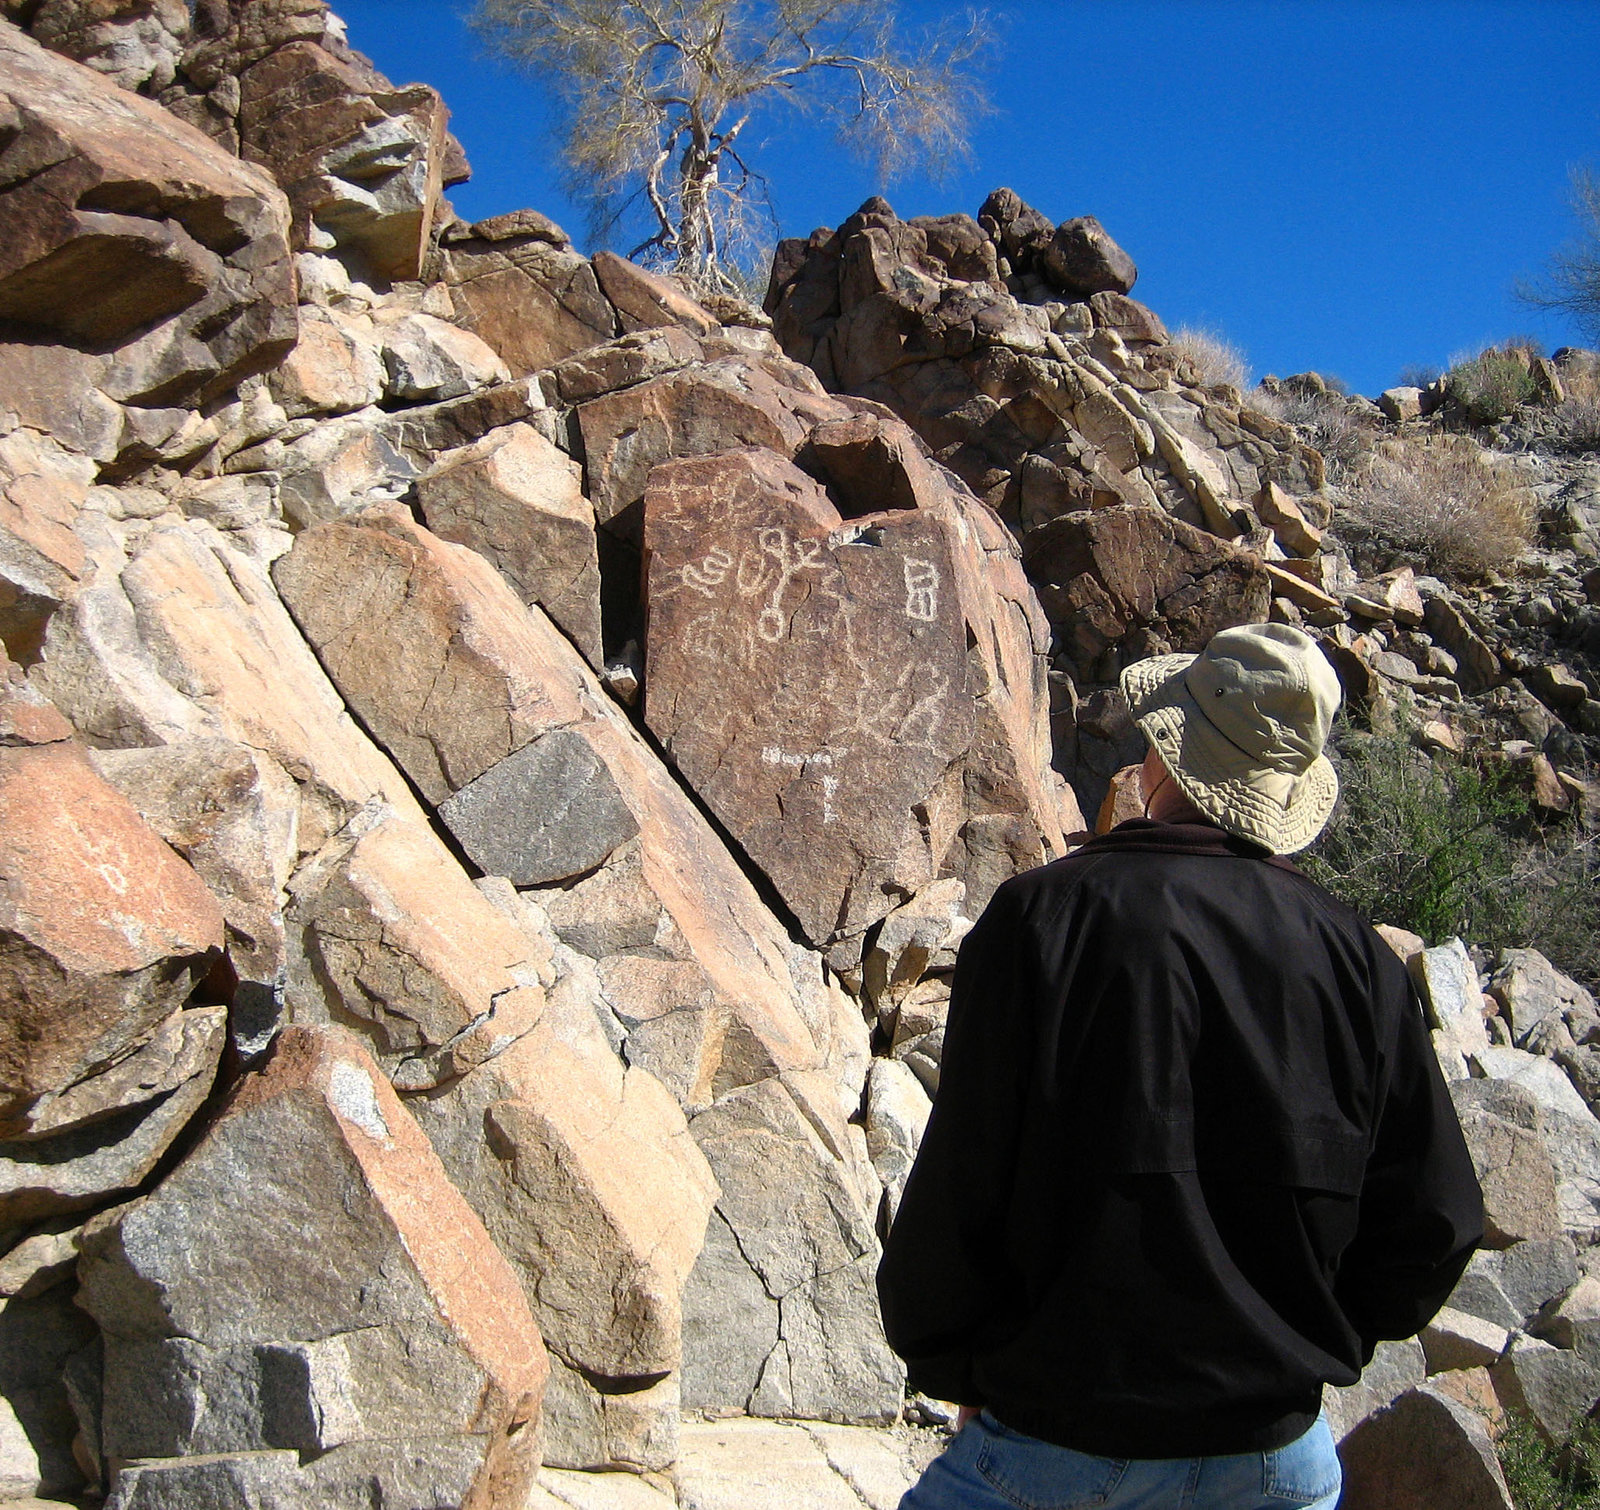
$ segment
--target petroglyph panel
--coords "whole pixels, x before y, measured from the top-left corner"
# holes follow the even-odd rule
[[[743,452],[666,462],[653,471],[645,498],[648,613],[645,719],[679,770],[779,890],[811,940],[818,944],[860,932],[937,874],[943,855],[927,813],[936,791],[973,742],[976,709],[968,683],[966,635],[944,518],[930,511],[902,510],[844,521],[818,484],[773,452]]]

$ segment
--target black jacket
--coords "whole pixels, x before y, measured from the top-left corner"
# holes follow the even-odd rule
[[[1322,1383],[1353,1383],[1378,1339],[1412,1336],[1445,1301],[1482,1234],[1481,1194],[1406,969],[1371,928],[1288,863],[1211,827],[1131,821],[1060,860],[1005,883],[961,947],[945,1038],[941,1086],[877,1276],[887,1334],[916,1388],[937,1398],[987,1406],[1008,1426],[1055,1443],[1110,1457],[1167,1457],[1271,1450],[1304,1432],[1318,1413]]]

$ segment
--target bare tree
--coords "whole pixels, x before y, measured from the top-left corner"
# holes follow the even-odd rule
[[[1544,282],[1518,285],[1517,296],[1536,306],[1567,310],[1589,337],[1600,340],[1600,174],[1589,167],[1573,170],[1570,203],[1579,225],[1576,239],[1552,255]]]
[[[591,230],[603,236],[635,210],[643,210],[650,233],[630,255],[664,265],[704,289],[733,288],[729,274],[753,250],[757,234],[774,224],[765,180],[747,161],[744,150],[765,117],[784,107],[822,111],[843,144],[886,179],[914,164],[939,169],[967,155],[967,129],[988,107],[975,75],[991,33],[980,11],[905,43],[896,33],[894,0],[478,0],[471,22],[492,47],[536,75],[558,100],[570,191],[591,206]]]

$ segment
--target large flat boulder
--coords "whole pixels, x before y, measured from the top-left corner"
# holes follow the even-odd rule
[[[653,473],[645,502],[645,546],[649,567],[645,719],[678,770],[774,883],[813,945],[856,936],[939,873],[956,845],[958,874],[970,864],[993,871],[977,905],[1004,875],[1045,858],[1060,844],[1059,808],[1051,812],[1043,775],[1046,742],[1030,593],[1005,548],[984,551],[981,515],[963,514],[949,498],[846,520],[817,482],[771,451],[745,451],[663,464]],[[984,850],[1016,849],[996,864]]]
[[[546,1366],[542,1343],[515,1276],[441,1167],[427,1140],[355,1039],[335,1029],[294,1028],[281,1035],[266,1068],[244,1080],[212,1129],[154,1192],[92,1227],[82,1240],[80,1301],[101,1326],[105,1357],[99,1438],[108,1459],[175,1459],[291,1448],[309,1456],[356,1445],[386,1461],[373,1465],[383,1503],[406,1492],[393,1477],[413,1455],[390,1444],[466,1455],[471,1485],[499,1477],[501,1494],[526,1493],[536,1467],[531,1450]],[[113,1496],[138,1505],[130,1485],[113,1485]]]
[[[438,803],[552,726],[570,724],[581,715],[578,683],[560,667],[559,640],[541,614],[532,616],[485,557],[424,530],[399,505],[379,505],[305,531],[273,568],[273,580],[335,683],[372,732],[431,802]]]
[[[114,398],[148,404],[198,401],[270,366],[294,344],[297,327],[286,201],[267,172],[239,160],[152,102],[108,86],[99,74],[44,49],[12,26],[0,30],[0,100],[10,123],[0,176],[7,184],[0,236],[0,316],[50,338],[93,350],[122,349],[103,384]]]

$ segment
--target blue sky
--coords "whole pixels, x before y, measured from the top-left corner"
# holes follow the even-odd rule
[[[783,235],[836,224],[880,188],[903,216],[976,210],[991,187],[1007,184],[1055,220],[1094,213],[1140,265],[1136,293],[1172,326],[1207,326],[1240,346],[1256,374],[1317,369],[1374,394],[1411,366],[1434,365],[1512,334],[1537,334],[1550,349],[1582,339],[1566,318],[1519,304],[1510,291],[1576,230],[1566,201],[1571,167],[1600,164],[1600,10],[1597,0],[1065,0],[1000,0],[1004,29],[990,87],[998,110],[975,129],[973,162],[941,185],[917,178],[882,186],[834,144],[825,124],[800,116],[746,146],[770,178]],[[333,0],[355,44],[397,83],[429,82],[442,92],[475,172],[450,198],[469,220],[529,206],[555,217],[583,244],[584,212],[563,193],[541,88],[484,55],[462,22],[459,0]],[[958,7],[920,0],[897,6],[910,22]]]

